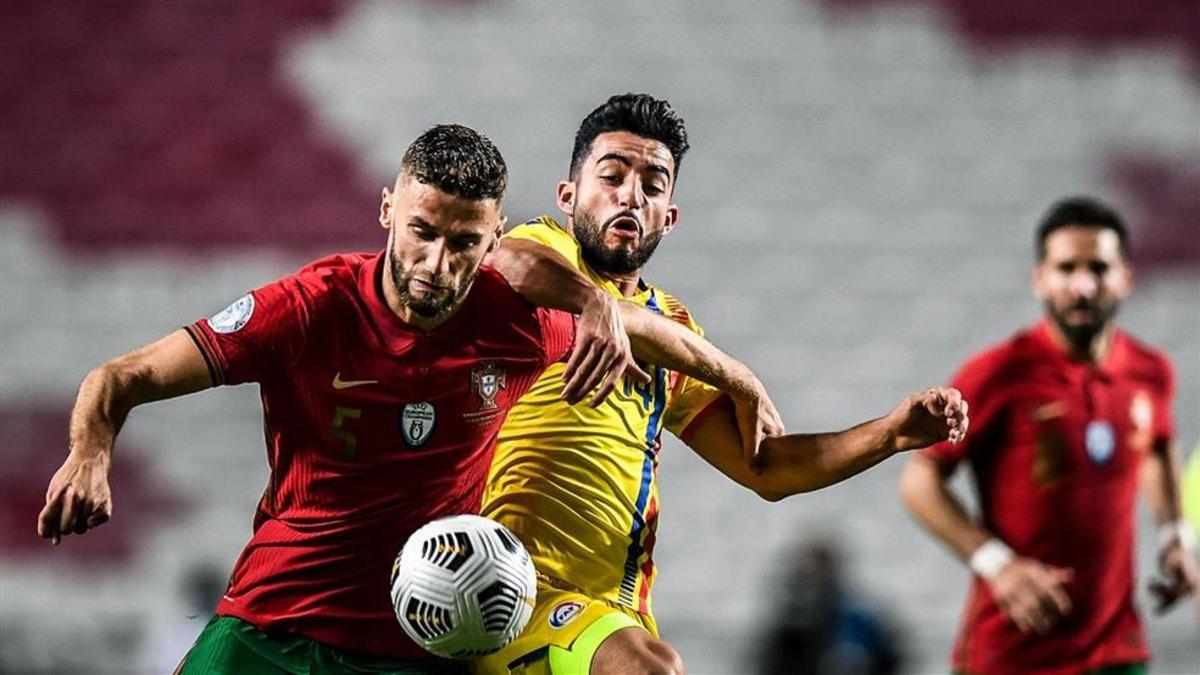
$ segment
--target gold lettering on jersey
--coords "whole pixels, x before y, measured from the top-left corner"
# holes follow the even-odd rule
[[[1035,421],[1042,422],[1061,417],[1065,415],[1067,411],[1067,405],[1064,400],[1053,401],[1036,407],[1032,410],[1031,416]]]
[[[345,380],[341,379],[340,370],[333,379],[332,385],[335,390],[341,390],[353,387],[372,384],[377,384],[379,380]]]
[[[499,407],[495,400],[500,391],[506,388],[506,376],[505,371],[493,362],[485,362],[482,367],[472,370],[471,375],[471,390],[480,397],[481,401],[479,409],[481,411],[498,409]]]

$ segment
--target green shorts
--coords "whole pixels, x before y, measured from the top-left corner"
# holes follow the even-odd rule
[[[349,653],[299,635],[271,635],[238,618],[216,615],[206,626],[176,670],[174,675],[332,675],[345,673],[383,675],[447,675],[464,673],[463,665],[445,660],[406,662]]]

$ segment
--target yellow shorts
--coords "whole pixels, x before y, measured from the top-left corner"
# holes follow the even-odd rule
[[[652,617],[576,591],[564,590],[548,584],[543,578],[539,578],[536,605],[526,628],[516,640],[500,651],[472,662],[471,667],[473,675],[586,675],[596,650],[606,637],[624,628],[639,627],[658,637],[657,627]]]

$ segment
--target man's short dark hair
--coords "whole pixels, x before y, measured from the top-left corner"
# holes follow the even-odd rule
[[[473,200],[502,199],[507,186],[507,168],[502,155],[490,139],[474,130],[458,124],[437,125],[426,131],[411,144],[403,157],[401,169],[404,174],[424,184],[434,186],[446,193]]]
[[[1046,241],[1052,233],[1065,227],[1082,227],[1092,229],[1106,229],[1114,231],[1118,237],[1122,256],[1128,259],[1129,247],[1127,230],[1119,215],[1111,207],[1096,199],[1085,196],[1073,196],[1061,200],[1052,205],[1039,224],[1035,243],[1037,260],[1044,260],[1046,253]]]
[[[678,174],[680,164],[689,147],[684,121],[677,115],[668,102],[645,94],[628,93],[613,96],[586,116],[576,134],[570,168],[570,177],[578,177],[578,171],[590,153],[596,137],[605,132],[624,131],[663,143],[670,151],[674,159],[674,175]]]

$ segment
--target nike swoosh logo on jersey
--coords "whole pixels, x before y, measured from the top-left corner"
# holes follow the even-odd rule
[[[357,386],[373,384],[377,384],[379,380],[342,380],[339,371],[333,379],[332,385],[335,390],[340,390]]]

